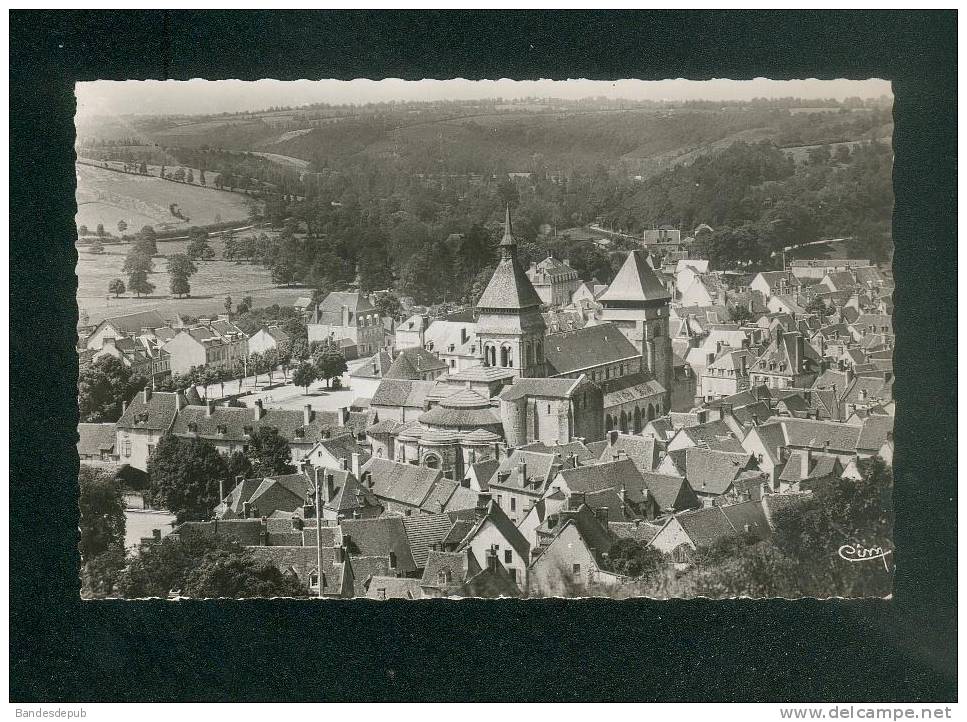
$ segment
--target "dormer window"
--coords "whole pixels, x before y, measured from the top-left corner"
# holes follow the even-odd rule
[[[189,422],[188,425],[188,431],[192,433],[197,433],[197,423],[195,422]]]
[[[305,438],[305,427],[300,427],[295,429],[295,434],[296,438]]]
[[[244,425],[243,428],[243,434],[251,436],[253,432],[253,427],[250,425]]]
[[[223,424],[219,424],[216,428],[218,434],[221,435],[226,435],[227,433],[227,426]]]

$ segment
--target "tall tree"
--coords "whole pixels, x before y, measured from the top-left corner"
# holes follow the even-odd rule
[[[168,433],[161,439],[149,458],[147,469],[152,499],[175,515],[178,521],[207,518],[219,501],[219,481],[227,477],[227,469],[224,459],[210,442],[200,439],[183,439]]]
[[[116,298],[121,294],[125,293],[126,289],[125,285],[122,279],[114,279],[109,283],[108,290],[109,292],[114,294]]]
[[[294,370],[292,380],[293,384],[304,388],[306,396],[308,394],[308,389],[311,384],[315,382],[317,377],[315,368],[311,363],[303,362]]]
[[[120,419],[122,402],[130,400],[139,389],[144,387],[146,380],[135,376],[118,358],[105,354],[80,373],[78,388],[78,402],[80,418],[82,422],[112,422]]]
[[[155,285],[148,281],[147,272],[143,271],[132,271],[128,277],[128,289],[133,292],[138,296],[151,294],[155,289]]]
[[[192,259],[209,260],[214,257],[214,252],[209,243],[208,233],[202,229],[197,227],[193,227],[188,231],[189,242],[186,250],[188,257]]]
[[[313,360],[317,373],[319,379],[325,380],[328,388],[332,379],[338,378],[349,370],[348,369],[345,358],[340,352],[331,347],[316,354]]]
[[[263,477],[295,473],[295,468],[291,463],[291,452],[288,441],[280,435],[278,429],[272,427],[262,426],[250,439],[248,453],[253,466],[253,471],[257,477]]]
[[[203,557],[198,564],[188,572],[183,594],[192,598],[304,597],[308,595],[308,588],[292,575],[286,575],[275,565],[267,561],[255,559],[249,551],[243,549],[242,553],[221,551],[211,552]]]
[[[79,522],[80,536],[79,549],[83,564],[111,549],[118,548],[124,549],[125,517],[121,486],[116,478],[103,469],[81,464],[78,478],[80,490],[79,498],[80,518]]]
[[[170,277],[170,286],[171,292],[179,296],[190,293],[189,277],[197,272],[197,268],[189,257],[184,254],[175,254],[168,257],[167,266],[167,271]]]

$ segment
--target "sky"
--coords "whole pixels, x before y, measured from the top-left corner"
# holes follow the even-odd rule
[[[463,79],[406,81],[398,79],[342,81],[338,80],[260,81],[223,80],[157,81],[96,81],[77,84],[78,115],[159,114],[204,114],[261,110],[274,106],[298,106],[311,103],[356,104],[392,101],[468,100],[499,97],[505,98],[546,97],[569,99],[603,96],[614,99],[645,100],[747,100],[758,97],[844,98],[854,96],[866,98],[893,94],[888,80],[823,80],[811,79],[778,81],[760,78],[740,81],[721,79],[694,81],[680,79],[645,81],[629,79],[613,81],[575,80],[514,81],[509,79],[472,81]]]

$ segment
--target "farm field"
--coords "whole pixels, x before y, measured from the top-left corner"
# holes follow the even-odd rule
[[[232,220],[245,221],[249,216],[250,206],[254,201],[240,194],[162,180],[156,177],[140,176],[80,164],[76,164],[77,185],[76,198],[78,206],[76,220],[78,226],[86,226],[92,231],[101,223],[108,232],[117,232],[117,223],[122,220],[132,229],[138,229],[145,225],[152,225],[159,231],[207,225]],[[176,204],[185,219],[171,215],[170,204]]]
[[[236,302],[245,296],[251,296],[255,307],[292,303],[300,296],[312,295],[307,289],[296,287],[277,287],[273,284],[270,271],[254,264],[220,260],[195,262],[199,272],[190,278],[192,296],[180,299],[169,295],[169,275],[165,272],[166,262],[164,257],[154,257],[154,272],[148,280],[157,287],[152,296],[138,298],[128,293],[117,299],[106,291],[109,283],[114,277],[127,281],[121,270],[129,245],[107,245],[105,254],[92,254],[83,246],[78,246],[78,260],[76,271],[78,279],[77,300],[79,311],[87,314],[90,323],[97,323],[105,317],[153,308],[169,308],[183,315],[200,316],[224,312],[224,297],[229,294]],[[187,244],[183,241],[159,242],[159,252],[167,255],[184,252]],[[221,253],[221,242],[213,239],[212,245],[218,257]]]

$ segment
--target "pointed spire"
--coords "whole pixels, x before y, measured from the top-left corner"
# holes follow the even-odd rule
[[[502,247],[502,257],[509,257],[510,250],[516,248],[516,244],[512,234],[512,229],[509,203],[506,207],[505,220],[505,228],[503,237],[499,245]]]

